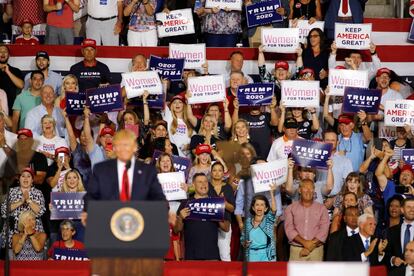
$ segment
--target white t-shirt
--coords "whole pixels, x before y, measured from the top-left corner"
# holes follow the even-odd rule
[[[181,148],[185,145],[189,145],[191,141],[191,136],[189,136],[189,131],[186,124],[185,124],[184,120],[180,119],[177,119],[177,128],[175,133],[173,134],[171,131],[171,127],[173,119],[173,117],[169,107],[166,107],[164,112],[163,115],[163,119],[167,122],[168,126],[168,130],[170,141],[177,146],[178,150],[180,156],[185,157],[190,157],[191,155],[190,151],[181,151],[183,150]]]
[[[288,156],[291,152],[293,143],[294,140],[288,140],[283,136],[278,138],[273,142],[267,158],[268,163],[269,162],[288,157]]]
[[[65,147],[69,148],[67,142],[62,138],[58,136],[53,137],[55,138],[48,139],[42,135],[35,138],[37,140],[38,144],[36,151],[40,152],[40,151],[49,153],[53,155],[54,155],[55,151],[55,149],[61,147]],[[50,166],[54,161],[53,159],[47,158],[48,166]]]
[[[89,15],[96,18],[106,18],[116,16],[118,15],[118,11],[117,4],[118,2],[122,2],[122,0],[88,0],[87,11],[88,9],[88,15]]]

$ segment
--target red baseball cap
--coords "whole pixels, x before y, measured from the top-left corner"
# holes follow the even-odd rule
[[[59,153],[64,153],[68,155],[70,155],[70,151],[69,148],[65,147],[59,147],[55,149],[55,154],[53,155],[58,156]]]
[[[401,173],[405,171],[408,171],[412,173],[413,175],[414,173],[414,172],[412,168],[412,165],[410,164],[405,164],[401,169],[400,171]]]
[[[341,114],[338,119],[339,124],[340,123],[349,124],[353,122],[354,122],[353,119],[353,117],[345,114]]]
[[[289,65],[287,61],[276,61],[275,64],[275,69],[281,68],[285,70],[289,70]]]
[[[87,38],[83,40],[82,44],[82,48],[91,47],[95,49],[96,49],[96,41],[93,39]]]
[[[103,128],[102,128],[100,132],[99,136],[103,136],[108,134],[112,136],[116,135],[115,134],[115,131],[111,128],[107,126]]]
[[[302,68],[304,69],[300,70],[299,75],[302,76],[306,74],[312,74],[310,75],[315,76],[315,73],[313,69],[309,68]]]
[[[185,104],[186,103],[185,92],[182,92],[178,94],[171,98],[170,103],[170,104],[174,101],[178,99],[179,100]]]
[[[196,152],[195,150],[196,155],[201,155],[199,154],[206,153],[211,154],[211,146],[207,144],[199,144],[196,148]]]
[[[19,139],[19,136],[24,135],[27,137],[28,137],[32,138],[33,136],[33,134],[31,130],[26,128],[23,128],[19,130],[18,129],[17,136]]]
[[[24,168],[23,168],[21,172],[21,174],[25,172],[29,172],[31,175],[33,179],[35,173],[34,172],[32,168],[28,167]]]
[[[343,65],[338,65],[334,68],[337,69],[348,69]]]
[[[383,67],[385,68],[381,68],[377,70],[376,77],[378,77],[382,75],[384,73],[388,74],[390,77],[391,73],[391,70],[387,68]]]

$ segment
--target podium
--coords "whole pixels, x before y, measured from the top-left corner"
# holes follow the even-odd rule
[[[166,202],[144,201],[133,201],[125,203],[117,201],[90,201],[88,204],[88,218],[85,236],[85,245],[92,264],[92,275],[97,275],[104,276],[109,275],[113,276],[120,275],[124,276],[131,275],[159,276],[163,274],[164,257],[168,250],[170,243],[169,239],[168,210]]]

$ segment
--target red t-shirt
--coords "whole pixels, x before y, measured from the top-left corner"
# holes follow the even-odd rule
[[[30,39],[26,39],[21,35],[22,36],[18,36],[15,40],[15,44],[24,45],[39,45],[39,41],[37,37],[33,36]]]
[[[412,93],[409,97],[405,98],[409,100],[414,100],[414,93]]]
[[[74,246],[70,248],[66,247],[64,241],[55,241],[52,245],[48,251],[48,256],[49,258],[53,258],[54,254],[54,250],[55,248],[64,249],[84,250],[85,248],[83,243],[79,241],[75,240],[74,241]]]
[[[56,5],[57,2],[61,2],[63,6],[62,5],[62,10],[49,12],[47,15],[47,24],[58,28],[73,28],[73,12],[69,5],[65,1],[49,0],[49,4],[52,5]]]
[[[29,20],[35,25],[45,23],[45,13],[43,9],[43,1],[38,1],[18,0],[14,0],[12,1],[13,13],[13,18],[12,20],[14,25],[20,26],[24,20]]]
[[[164,259],[169,260],[174,260],[177,258],[175,258],[173,242],[175,241],[179,241],[180,239],[180,235],[175,233],[173,230],[173,227],[170,223],[169,227],[170,239],[170,246],[169,250],[164,258]]]

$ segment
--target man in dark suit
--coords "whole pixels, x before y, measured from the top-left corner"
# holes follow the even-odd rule
[[[404,263],[403,258],[403,250],[408,242],[412,241],[414,236],[414,198],[406,198],[403,202],[401,209],[404,217],[403,223],[392,227],[389,230],[389,234],[388,238],[389,242],[386,253],[387,258],[386,264],[392,269],[398,267]]]
[[[157,178],[157,173],[155,167],[146,164],[136,159],[134,155],[137,150],[137,145],[135,136],[130,130],[122,130],[117,132],[113,139],[113,150],[117,158],[99,163],[94,166],[92,174],[88,184],[87,193],[85,196],[85,210],[87,210],[87,202],[90,200],[111,200],[118,201],[143,200],[166,201],[165,197],[163,193],[162,188]],[[84,213],[82,221],[86,222],[87,215]]]
[[[358,220],[359,212],[358,207],[352,206],[346,208],[344,212],[344,221],[346,226],[340,230],[333,233],[329,237],[326,261],[343,261],[343,257],[342,253],[344,245],[344,243],[347,239],[347,238],[359,233],[358,224]]]
[[[359,233],[352,236],[347,239],[344,244],[343,253],[344,261],[363,262],[369,262],[373,266],[382,263],[385,255],[384,251],[387,245],[387,240],[380,240],[378,243],[378,239],[373,236],[375,232],[376,226],[376,222],[374,217],[370,214],[362,214],[358,219]]]
[[[410,276],[414,275],[414,241],[412,241],[408,243],[407,244],[405,248],[404,259],[403,263],[406,265],[402,265],[389,272],[388,276]]]

